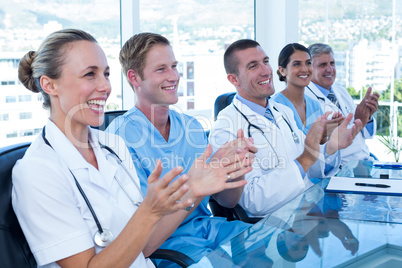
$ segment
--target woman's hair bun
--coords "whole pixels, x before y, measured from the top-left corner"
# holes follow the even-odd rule
[[[18,69],[18,77],[22,84],[28,89],[33,92],[38,93],[39,91],[35,82],[33,75],[32,65],[34,61],[36,56],[36,52],[34,51],[30,51],[24,55],[20,61]]]
[[[286,82],[286,77],[285,77],[281,74],[279,70],[277,70],[277,73],[279,77],[279,80],[283,82]]]

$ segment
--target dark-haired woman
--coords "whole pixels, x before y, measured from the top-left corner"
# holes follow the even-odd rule
[[[273,96],[273,100],[283,104],[291,108],[294,114],[294,118],[297,124],[298,128],[306,134],[310,128],[311,124],[323,113],[320,105],[317,101],[312,99],[304,94],[305,87],[310,83],[312,72],[312,60],[308,49],[303,45],[296,43],[292,43],[285,46],[281,51],[278,58],[278,73],[280,81],[286,82],[286,88],[282,91]],[[344,119],[341,114],[337,113],[331,115],[332,119],[328,121],[326,129],[327,132],[325,137],[330,136],[334,128],[338,126]]]

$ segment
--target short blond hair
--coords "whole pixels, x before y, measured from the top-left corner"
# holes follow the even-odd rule
[[[132,85],[127,77],[127,73],[130,69],[134,71],[139,75],[141,79],[144,79],[143,74],[144,69],[146,61],[146,57],[151,48],[157,45],[161,45],[170,46],[169,40],[161,35],[153,33],[146,32],[144,33],[140,33],[133,36],[124,44],[121,50],[119,55],[119,59],[123,72],[131,87]]]

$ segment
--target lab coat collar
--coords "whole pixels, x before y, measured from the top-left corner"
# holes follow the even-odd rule
[[[252,109],[245,104],[243,103],[235,96],[233,99],[233,103],[244,115],[248,117],[251,116],[260,116],[264,118],[265,118],[264,115],[261,115],[252,110]],[[275,119],[277,118],[278,114],[278,113],[275,108],[274,110],[275,102],[271,99],[270,98],[268,103],[271,111],[274,115]],[[267,120],[269,121],[268,118]]]
[[[312,91],[312,95],[314,95],[313,100],[315,100],[319,101],[322,108],[324,112],[329,111],[339,111],[343,113],[343,111],[345,108],[340,101],[339,105],[340,103],[341,109],[341,110],[325,96],[317,86],[317,85],[312,82],[311,81],[308,87],[311,88],[306,90]],[[343,97],[339,95],[339,91],[337,90],[336,89],[336,84],[332,85],[331,89],[335,95],[339,102],[339,100]]]
[[[307,89],[305,90],[311,90],[313,94],[314,96],[314,94],[319,97],[324,99],[325,101],[326,97],[317,86],[315,83],[311,82],[310,82]]]
[[[311,82],[311,84],[313,84],[326,98],[331,91],[333,92],[333,88],[332,85],[330,90],[329,90],[319,85],[314,83],[315,82]]]
[[[252,109],[242,102],[235,96],[233,99],[233,105],[234,105],[247,117],[251,116],[255,116],[259,115],[259,114],[252,110]]]
[[[95,176],[90,172],[91,168],[90,164],[86,161],[70,141],[58,127],[49,119],[46,125],[46,137],[57,154],[74,174],[74,170],[84,169],[88,170],[89,177],[90,181],[104,188],[109,188],[112,182],[113,182],[114,176],[118,168],[108,161],[107,161],[105,156],[101,150],[99,143],[97,132],[96,130],[92,129],[88,126],[89,130],[89,139],[91,146],[92,146],[98,162],[99,170],[103,178],[103,180],[96,179],[100,176]]]

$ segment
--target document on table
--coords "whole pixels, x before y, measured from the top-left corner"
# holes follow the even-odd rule
[[[330,192],[341,192],[350,193],[373,194],[396,195],[402,195],[402,180],[379,179],[363,178],[336,177],[331,177],[330,181],[325,190],[325,191]]]

